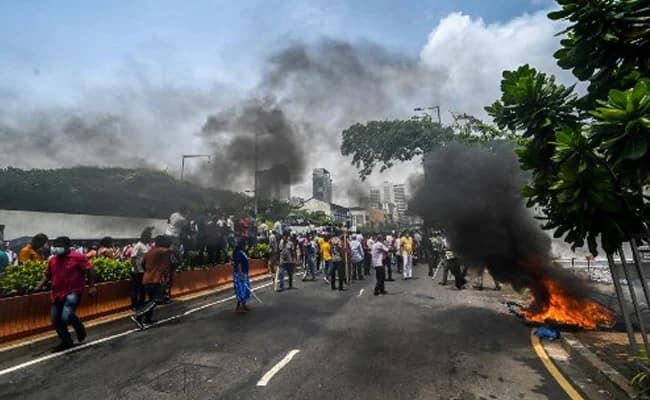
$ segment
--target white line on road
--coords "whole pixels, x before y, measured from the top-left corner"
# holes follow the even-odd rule
[[[63,351],[47,355],[1,370],[0,371],[0,377],[18,370],[22,369],[68,354],[109,341],[140,331],[139,329],[132,329],[117,334],[85,343]],[[229,297],[205,304],[201,306],[187,310],[185,312],[154,322],[152,326],[160,325],[167,322],[172,321],[216,305],[224,303],[235,299],[235,296],[229,296]],[[258,290],[272,285],[272,281],[253,288],[253,290]]]
[[[361,288],[358,296],[359,297],[361,297],[363,293],[365,290],[363,287],[362,290]]]
[[[290,351],[287,355],[272,368],[257,382],[257,386],[266,386],[273,377],[276,374],[285,366],[291,361],[291,360],[300,350],[295,349]]]

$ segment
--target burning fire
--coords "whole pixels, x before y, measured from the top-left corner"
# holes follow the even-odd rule
[[[549,320],[561,324],[578,326],[584,329],[593,329],[604,326],[612,326],[614,323],[614,318],[610,309],[590,299],[581,299],[574,297],[567,293],[558,283],[551,280],[545,280],[544,285],[548,291],[549,297],[548,301],[544,304],[540,304],[539,299],[535,299],[529,308],[523,311],[523,315],[528,321],[543,323]]]

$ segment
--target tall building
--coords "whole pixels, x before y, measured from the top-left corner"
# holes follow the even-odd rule
[[[379,189],[370,189],[369,194],[369,207],[375,209],[382,209],[381,192]]]
[[[399,217],[401,218],[405,216],[407,209],[407,202],[405,184],[395,184],[392,188],[393,199],[396,206]]]
[[[329,171],[323,168],[317,168],[313,170],[313,190],[312,194],[313,198],[330,203],[332,202],[332,181],[331,176]]]
[[[393,203],[394,201],[394,197],[392,191],[391,183],[387,181],[384,181],[382,187],[382,197],[381,199],[382,203]]]
[[[258,198],[262,199],[282,201],[289,201],[290,197],[290,172],[286,165],[277,165],[269,169],[260,171],[257,171],[257,194]]]

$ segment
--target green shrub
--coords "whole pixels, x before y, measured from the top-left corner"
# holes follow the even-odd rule
[[[130,278],[131,266],[131,261],[120,261],[104,257],[98,257],[91,260],[91,262],[97,275],[97,281],[101,282],[108,281],[112,281],[128,279]]]
[[[22,294],[27,292],[36,286],[41,280],[47,264],[46,262],[29,261],[21,265],[15,266],[8,266],[0,276],[0,291],[16,294]]]
[[[257,258],[259,259],[264,258],[268,258],[270,254],[270,248],[269,244],[263,243],[257,243],[257,245],[251,248],[248,248],[246,252],[251,258]]]

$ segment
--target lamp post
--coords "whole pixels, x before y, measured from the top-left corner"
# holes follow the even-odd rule
[[[418,112],[423,112],[428,115],[431,115],[425,111],[429,110],[430,111],[435,109],[437,112],[437,116],[439,125],[441,125],[440,106],[436,105],[437,106],[421,107],[417,107],[412,110]]]
[[[184,177],[184,175],[185,159],[190,158],[207,158],[208,160],[208,164],[211,160],[211,156],[206,154],[183,154],[182,157],[181,170],[180,177],[180,181],[183,181]]]

